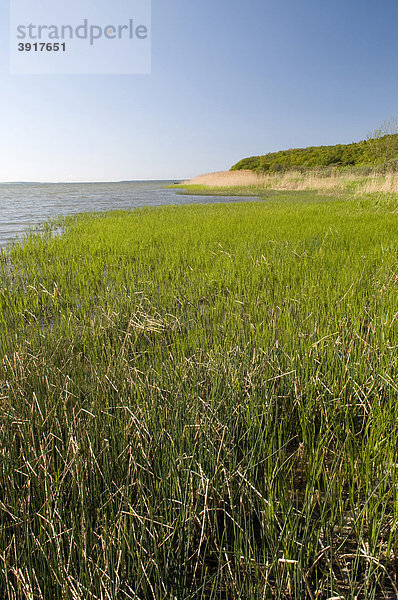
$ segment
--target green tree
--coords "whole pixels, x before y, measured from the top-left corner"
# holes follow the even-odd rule
[[[389,162],[397,158],[398,150],[398,115],[383,122],[381,126],[374,131],[368,134],[367,139],[368,144],[373,161],[375,165],[383,164],[387,166]]]

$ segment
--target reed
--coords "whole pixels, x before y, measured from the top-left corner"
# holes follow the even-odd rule
[[[306,172],[290,171],[280,173],[259,175],[249,170],[230,171],[201,175],[185,182],[180,186],[192,191],[198,187],[218,189],[233,188],[246,188],[248,193],[270,190],[305,191],[316,191],[320,193],[348,193],[359,195],[378,192],[383,193],[398,193],[398,173],[374,173],[370,175],[360,175],[354,172],[334,169],[324,171],[310,170]]]
[[[275,196],[264,202],[167,207],[73,217],[62,221],[63,235],[51,233],[60,223],[50,223],[44,235],[32,234],[23,243],[0,252],[0,597],[15,600],[139,599],[144,600],[372,599],[397,597],[398,499],[396,427],[398,415],[397,388],[397,213],[366,198],[350,200],[306,193]]]

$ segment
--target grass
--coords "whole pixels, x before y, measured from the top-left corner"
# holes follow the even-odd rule
[[[315,191],[322,194],[350,193],[356,195],[361,195],[373,193],[398,194],[398,173],[375,173],[371,175],[361,175],[352,170],[345,170],[331,169],[322,171],[314,169],[306,172],[293,171],[264,175],[257,174],[249,170],[230,171],[201,175],[178,186],[194,193],[205,193],[210,189],[223,191],[224,194],[246,191],[247,195],[256,195],[273,190],[294,191]]]
[[[168,207],[67,218],[62,235],[36,235],[0,254],[0,445],[2,456],[0,476],[0,597],[10,599],[78,600],[82,599],[189,600],[327,599],[372,600],[397,597],[398,535],[397,438],[397,213],[370,198],[354,199],[325,197],[314,194],[283,194],[262,202]]]

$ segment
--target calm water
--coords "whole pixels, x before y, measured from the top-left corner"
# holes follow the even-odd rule
[[[26,183],[0,184],[0,246],[4,246],[8,243],[22,236],[32,226],[38,227],[50,218],[83,212],[98,211],[106,211],[114,209],[132,209],[136,207],[176,204],[242,201],[243,197],[234,197],[188,196],[179,194],[174,190],[167,189],[164,187],[173,182],[163,181],[148,182],[52,184]]]

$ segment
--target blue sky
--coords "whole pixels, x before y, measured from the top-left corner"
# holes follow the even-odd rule
[[[394,0],[369,1],[271,0],[152,0],[152,73],[148,75],[9,75],[8,70],[8,2],[0,1],[0,181],[95,181],[135,179],[176,179],[228,168],[241,158],[287,148],[323,144],[347,143],[362,139],[384,121],[398,113],[398,3]]]

